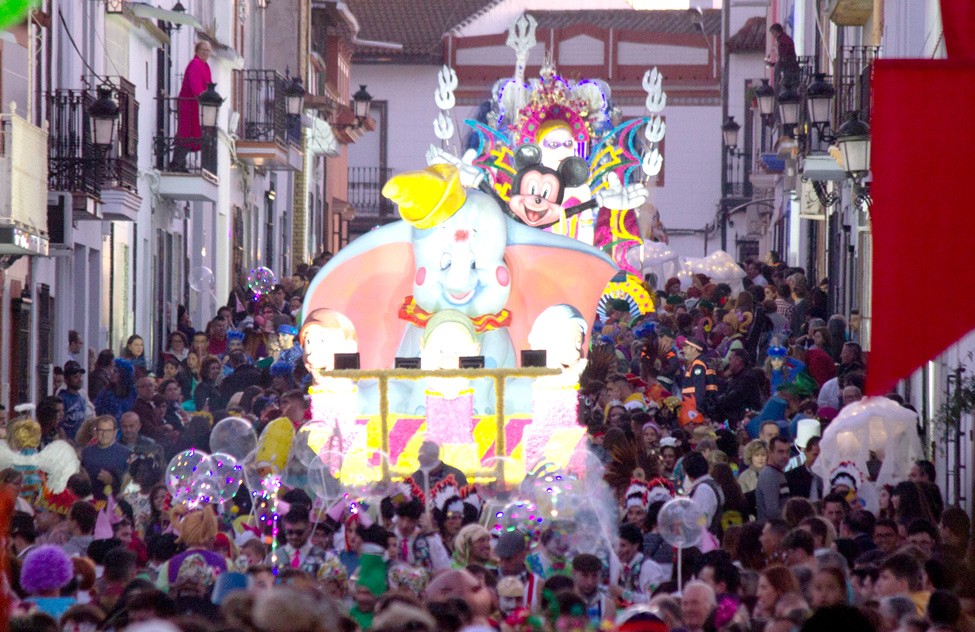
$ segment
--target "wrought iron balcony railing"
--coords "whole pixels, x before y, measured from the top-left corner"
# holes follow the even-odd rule
[[[387,217],[393,214],[393,204],[381,195],[381,189],[392,173],[392,169],[376,167],[350,167],[348,171],[348,187],[349,203],[356,211],[358,217]]]
[[[843,46],[835,60],[834,81],[836,96],[834,103],[834,123],[836,128],[845,121],[849,112],[858,110],[861,120],[868,122],[870,118],[871,94],[870,86],[873,63],[880,55],[880,46]]]
[[[217,132],[215,127],[201,127],[199,137],[182,136],[179,127],[180,105],[184,104],[185,115],[199,116],[199,110],[196,99],[164,96],[159,96],[157,100],[162,123],[154,140],[154,158],[156,168],[164,172],[184,172],[201,175],[205,172],[215,177],[217,173]]]
[[[122,77],[106,77],[112,88],[112,97],[119,105],[120,117],[113,145],[107,148],[96,147],[92,141],[92,123],[87,110],[95,99],[94,89],[58,89],[47,94],[47,116],[49,124],[48,150],[49,168],[49,188],[53,191],[71,192],[99,196],[102,187],[136,189],[138,184],[138,123],[139,105],[135,97],[135,85]]]
[[[289,141],[300,146],[301,142],[300,117],[289,116],[287,112],[286,90],[290,80],[273,70],[252,69],[238,71],[236,91],[239,96],[241,114],[238,135],[243,140],[262,142],[276,142],[282,145]]]

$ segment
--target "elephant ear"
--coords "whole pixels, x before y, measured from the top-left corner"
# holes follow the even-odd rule
[[[411,241],[411,228],[403,222],[396,222],[367,233],[344,248],[323,267],[310,284],[302,310],[303,315],[319,308],[331,308],[344,314],[354,323],[357,335],[361,367],[365,369],[388,368],[393,366],[396,350],[405,331],[405,322],[397,316],[406,296],[412,293],[412,284],[415,267]]]
[[[528,334],[535,320],[543,310],[555,304],[565,303],[576,307],[590,324],[594,321],[599,300],[607,284],[618,271],[615,265],[600,251],[577,240],[520,225],[514,229],[509,221],[509,245],[504,256],[511,276],[512,288],[507,307],[511,314],[509,333],[516,351],[529,349]]]

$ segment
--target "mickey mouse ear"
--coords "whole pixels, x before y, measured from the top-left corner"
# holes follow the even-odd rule
[[[575,156],[564,159],[560,164],[558,170],[562,177],[565,188],[577,187],[587,182],[590,175],[589,167],[585,160]]]
[[[519,171],[528,167],[540,164],[542,161],[542,152],[540,147],[535,144],[528,143],[520,146],[515,150],[514,159],[514,168]]]

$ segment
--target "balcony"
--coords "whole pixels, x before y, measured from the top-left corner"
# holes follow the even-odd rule
[[[382,187],[392,174],[392,169],[376,167],[350,167],[348,171],[348,185],[349,205],[355,209],[355,216],[350,220],[348,229],[350,239],[357,237],[380,225],[386,224],[399,219],[392,203],[381,195]]]
[[[96,147],[92,141],[92,124],[87,110],[96,98],[92,89],[56,90],[46,95],[48,120],[50,133],[48,140],[48,187],[53,195],[62,194],[69,197],[74,220],[95,220],[134,221],[142,200],[138,195],[138,119],[139,105],[135,98],[135,85],[121,77],[107,77],[112,89],[112,98],[119,104],[120,118],[115,143],[108,149]]]
[[[217,176],[217,130],[213,127],[202,127],[199,139],[185,139],[177,136],[180,103],[197,103],[196,99],[160,96],[157,100],[158,131],[152,142],[155,166],[159,171],[159,195],[163,198],[173,200],[219,202],[219,180]],[[185,147],[186,156],[181,165],[176,149]],[[187,109],[198,111],[196,107]]]
[[[871,77],[873,62],[880,57],[880,46],[843,46],[835,60],[834,83],[836,94],[834,105],[834,130],[845,121],[849,112],[858,110],[862,121],[869,123],[870,119],[871,93]]]
[[[48,133],[17,115],[16,108],[12,108],[11,114],[0,115],[0,256],[14,258],[26,255],[47,256],[49,249],[47,222],[48,161],[47,156]]]
[[[243,70],[237,72],[235,91],[239,98],[240,120],[237,132],[236,153],[239,158],[255,167],[281,171],[293,171],[302,169],[303,157],[301,150],[301,130],[300,117],[287,115],[286,90],[289,83],[288,79],[273,70]]]

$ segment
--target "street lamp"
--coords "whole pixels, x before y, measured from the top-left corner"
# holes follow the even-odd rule
[[[728,116],[727,121],[723,124],[721,128],[725,147],[731,152],[737,147],[740,128],[741,126],[735,121],[733,116]]]
[[[761,85],[755,89],[755,95],[758,102],[759,111],[762,116],[767,118],[771,117],[775,109],[775,94],[774,90],[769,84],[769,79],[761,79]]]
[[[801,97],[795,90],[787,87],[780,92],[778,96],[778,101],[780,120],[783,127],[783,133],[787,133],[798,124],[801,111]]]
[[[104,148],[111,147],[119,119],[120,108],[112,96],[113,91],[110,85],[102,85],[97,89],[98,97],[89,107],[88,113],[92,120],[93,134],[93,141],[95,145]]]
[[[846,122],[841,125],[836,134],[836,146],[844,160],[844,168],[848,176],[856,182],[860,181],[870,170],[870,134],[869,126],[861,120],[859,112],[853,111]]]
[[[353,96],[355,119],[361,124],[367,118],[372,100],[372,96],[366,91],[366,85],[360,84],[360,88]]]
[[[806,91],[807,106],[810,123],[818,129],[822,129],[829,123],[832,103],[835,93],[833,86],[825,80],[825,73],[815,73],[813,82],[808,87]]]
[[[295,76],[285,90],[286,108],[288,114],[294,116],[300,115],[302,111],[304,98],[306,93],[299,76]]]
[[[207,89],[197,97],[200,108],[201,125],[204,127],[216,127],[220,108],[224,100],[215,89],[216,83],[209,83]]]

